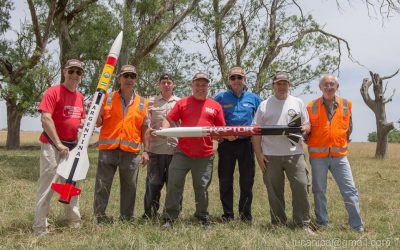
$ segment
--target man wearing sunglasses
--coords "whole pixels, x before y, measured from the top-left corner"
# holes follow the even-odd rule
[[[251,208],[253,196],[252,191],[255,173],[255,164],[253,150],[250,137],[244,136],[232,141],[219,139],[218,153],[219,155],[218,166],[218,170],[220,197],[223,209],[223,213],[222,217],[223,221],[228,222],[234,219],[233,202],[233,181],[236,162],[238,162],[240,175],[239,180],[240,191],[239,206],[239,215],[241,220],[247,222],[252,222],[252,217]],[[256,111],[261,101],[257,95],[248,91],[246,85],[246,78],[244,70],[240,67],[233,67],[229,73],[229,77],[228,90],[218,94],[214,99],[220,103],[223,108],[225,120],[228,126],[246,126],[251,125]]]
[[[60,84],[50,87],[44,94],[38,108],[38,112],[41,113],[41,122],[44,130],[39,139],[41,143],[40,164],[40,176],[38,182],[38,188],[36,198],[36,208],[33,228],[36,236],[42,236],[47,234],[49,225],[47,217],[53,192],[51,188],[51,183],[58,181],[61,177],[56,174],[56,170],[60,159],[68,156],[70,150],[76,145],[78,137],[78,130],[83,124],[85,116],[84,103],[84,98],[82,94],[77,91],[77,87],[82,77],[84,71],[82,62],[75,59],[68,60],[62,71],[64,78],[64,82]],[[74,196],[71,200],[70,204],[65,204],[66,221],[70,227],[79,227],[81,219],[78,204],[78,196]]]
[[[136,80],[137,76],[135,67],[131,65],[123,65],[117,77],[119,89],[111,94],[106,94],[102,109],[97,120],[97,126],[102,126],[100,131],[99,140],[99,150],[98,167],[96,176],[94,200],[94,213],[99,224],[104,224],[113,222],[112,217],[106,216],[106,209],[107,207],[114,175],[118,167],[119,170],[120,182],[120,220],[124,221],[128,221],[133,218],[137,184],[138,168],[141,161],[146,165],[148,158],[147,152],[144,152],[140,158],[141,145],[144,143],[144,136],[148,127],[147,112],[149,101],[135,93]],[[145,149],[149,146],[144,145]]]

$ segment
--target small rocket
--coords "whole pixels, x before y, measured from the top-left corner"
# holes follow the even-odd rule
[[[155,135],[171,137],[204,137],[211,136],[215,137],[222,136],[242,136],[265,135],[282,135],[287,136],[291,144],[294,145],[299,142],[303,139],[301,129],[301,117],[298,115],[292,119],[292,121],[286,126],[282,125],[260,126],[227,126],[205,127],[181,127],[167,128],[154,131],[153,134]]]
[[[82,132],[79,138],[77,146],[69,152],[68,158],[61,160],[57,168],[57,174],[66,179],[65,184],[57,183],[52,183],[51,188],[60,195],[59,201],[66,204],[69,204],[72,197],[80,194],[81,190],[75,186],[77,181],[85,179],[89,168],[89,159],[87,150],[90,138],[92,135],[103,101],[114,71],[120,52],[123,38],[123,32],[121,31],[116,38],[113,43],[107,58],[97,86],[97,89],[92,100],[92,103],[88,111]]]

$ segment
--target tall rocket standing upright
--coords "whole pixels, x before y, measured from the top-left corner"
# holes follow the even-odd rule
[[[122,30],[115,39],[108,55],[99,80],[96,91],[92,100],[92,103],[88,111],[82,132],[79,138],[77,146],[70,151],[68,158],[62,160],[57,167],[57,174],[66,179],[65,184],[56,183],[52,183],[51,188],[55,191],[60,194],[59,202],[69,204],[72,197],[80,194],[81,190],[74,185],[77,181],[85,179],[89,168],[89,160],[87,150],[90,139],[94,130],[94,127],[102,105],[103,101],[114,71],[118,59],[122,44],[123,36]]]

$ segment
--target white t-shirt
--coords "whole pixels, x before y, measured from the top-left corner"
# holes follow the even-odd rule
[[[253,122],[254,125],[262,126],[277,125],[288,125],[292,117],[297,114],[301,115],[302,124],[309,123],[309,116],[305,106],[302,100],[289,94],[286,100],[280,100],[273,96],[262,102],[257,109]],[[280,135],[271,135],[269,136],[262,136],[261,146],[264,155],[272,155],[277,156],[301,154],[304,154],[302,143],[297,144],[295,149],[286,136]]]

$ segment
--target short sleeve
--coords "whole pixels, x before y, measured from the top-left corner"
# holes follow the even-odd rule
[[[180,113],[181,107],[180,109],[181,105],[181,101],[178,101],[170,111],[167,115],[167,118],[172,121],[174,122],[178,122],[179,121],[181,117],[180,118],[181,112]]]
[[[43,112],[47,112],[51,114],[53,114],[54,111],[56,107],[57,101],[57,93],[55,90],[55,88],[49,88],[45,93],[43,96],[38,108],[38,112],[42,113]]]

